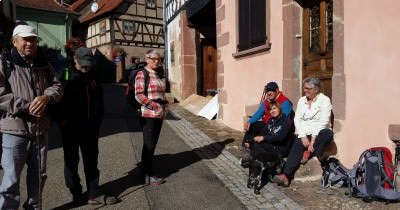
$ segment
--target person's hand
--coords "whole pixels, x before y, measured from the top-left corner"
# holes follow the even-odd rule
[[[308,147],[308,151],[311,153],[315,152],[314,151],[314,147],[313,146],[315,141],[315,137],[312,137],[311,141]]]
[[[250,124],[249,122],[245,122],[244,125],[244,130],[247,131],[249,130]]]
[[[162,115],[164,110],[163,111],[163,107],[158,103],[154,102],[152,103],[153,109],[157,115]]]
[[[264,141],[264,137],[262,136],[256,136],[255,138],[254,136],[254,141],[258,143],[259,143],[263,141]]]
[[[305,148],[308,148],[310,144],[310,142],[307,137],[301,137],[301,139],[302,143]]]
[[[245,148],[250,148],[250,144],[246,142],[247,143],[244,143]]]
[[[168,106],[164,106],[163,120],[164,119],[166,119],[167,115],[169,111],[169,110]]]
[[[37,117],[43,117],[45,112],[46,107],[49,101],[49,97],[45,95],[41,95],[43,96],[38,96],[34,98],[34,100],[30,103],[29,108],[29,114],[34,116]]]

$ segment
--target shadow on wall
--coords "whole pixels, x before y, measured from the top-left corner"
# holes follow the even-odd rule
[[[103,83],[113,83],[115,82],[116,74],[116,67],[115,63],[111,61],[102,53],[97,49],[96,49],[94,54],[95,60],[96,61],[95,66],[97,70],[97,79]]]

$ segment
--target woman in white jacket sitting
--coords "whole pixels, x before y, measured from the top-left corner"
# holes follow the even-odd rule
[[[316,78],[308,78],[303,81],[303,86],[304,96],[300,98],[297,104],[294,121],[295,125],[297,138],[293,143],[287,160],[283,169],[283,173],[279,174],[274,177],[274,182],[285,187],[289,186],[290,181],[300,164],[305,164],[311,156],[316,156],[321,163],[328,157],[324,157],[324,148],[329,142],[333,140],[333,133],[330,127],[330,123],[332,107],[329,97],[320,92],[320,81]]]

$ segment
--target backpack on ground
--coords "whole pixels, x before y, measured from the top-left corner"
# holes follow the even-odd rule
[[[321,189],[327,188],[331,188],[336,189],[345,185],[348,183],[349,177],[350,169],[346,168],[338,159],[334,158],[330,158],[324,162],[322,166],[322,170],[323,170],[322,174],[321,183]]]
[[[354,165],[350,173],[349,182],[349,191],[348,193],[351,198],[351,196],[359,198],[363,198],[364,201],[371,201],[375,199],[379,200],[392,201],[398,201],[400,198],[400,192],[395,191],[393,182],[394,176],[394,168],[392,160],[392,154],[388,148],[384,147],[373,147],[363,152],[360,157],[358,162]]]
[[[141,68],[137,69],[133,69],[130,73],[128,79],[128,83],[126,89],[126,94],[125,92],[126,98],[129,103],[135,110],[139,110],[142,105],[136,100],[135,93],[135,86],[136,76],[139,71],[143,72],[144,76],[144,81],[145,85],[144,90],[144,94],[147,95],[147,91],[149,83],[149,73],[144,68]]]

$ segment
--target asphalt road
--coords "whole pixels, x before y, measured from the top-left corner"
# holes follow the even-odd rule
[[[101,138],[99,144],[100,155],[99,153],[100,185],[104,192],[119,198],[120,202],[114,205],[103,205],[91,206],[87,205],[75,206],[71,204],[72,197],[64,184],[63,169],[63,152],[58,131],[56,127],[51,131],[51,141],[47,167],[48,177],[43,194],[43,209],[245,209],[244,205],[239,200],[210,169],[194,149],[188,146],[167,123],[164,123],[155,157],[155,170],[158,175],[167,179],[166,183],[160,186],[144,186],[139,183],[137,164],[140,160],[142,138],[137,119],[124,98],[124,87],[119,85],[105,85],[106,114],[101,129]],[[21,177],[21,205],[26,200],[25,169]],[[85,187],[82,164],[79,166],[83,186]],[[216,157],[219,151],[213,150]]]

